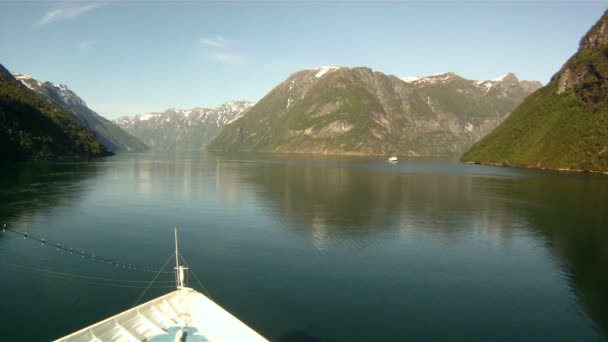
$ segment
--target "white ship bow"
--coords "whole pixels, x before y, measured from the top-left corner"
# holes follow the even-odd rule
[[[176,232],[176,280],[177,290],[130,309],[56,340],[58,342],[88,342],[125,341],[170,342],[221,341],[266,341],[266,339],[203,294],[191,288],[183,286],[184,273],[187,269],[179,264],[179,257],[177,243],[177,229]]]

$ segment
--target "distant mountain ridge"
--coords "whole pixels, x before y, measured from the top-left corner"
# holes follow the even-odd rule
[[[525,100],[504,123],[465,153],[461,160],[469,162],[540,168],[586,170],[608,172],[608,10],[581,40],[578,50],[551,79],[550,83]]]
[[[82,157],[106,156],[113,154],[102,145],[93,132],[76,120],[65,110],[52,100],[28,88],[15,78],[4,66],[0,65],[0,160],[19,160],[31,158]]]
[[[534,90],[542,86],[539,82],[519,81],[515,75],[508,74],[500,80],[480,82],[466,79],[454,73],[449,72],[422,78],[410,78],[402,79],[363,67],[351,68],[332,66],[324,66],[296,72],[272,90],[243,117],[225,126],[221,133],[209,144],[208,149],[218,151],[244,151],[296,153],[351,154],[457,155],[494,128],[527,96]]]
[[[495,91],[502,85],[506,84],[518,85],[522,87],[525,91],[532,92],[539,88],[542,84],[537,81],[530,81],[522,80],[520,81],[514,73],[507,73],[493,80],[481,80],[483,81],[467,80],[473,83],[482,91],[486,94],[490,92]],[[453,72],[445,72],[424,77],[402,77],[401,80],[415,85],[419,87],[422,87],[431,85],[444,84],[456,78],[466,79],[465,78]]]
[[[116,125],[98,114],[89,108],[81,98],[64,84],[57,84],[50,82],[43,82],[25,74],[15,73],[14,77],[31,90],[47,98],[62,108],[76,120],[96,133],[99,139],[105,147],[114,152],[138,152],[147,150],[148,148],[145,144]]]
[[[199,107],[188,109],[169,109],[165,111],[132,116],[124,116],[114,120],[114,123],[143,141],[154,150],[201,150],[217,135],[223,126],[239,118],[253,106],[253,102],[245,101],[229,101],[214,109]]]

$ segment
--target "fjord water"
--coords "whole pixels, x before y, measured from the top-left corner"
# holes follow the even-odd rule
[[[608,176],[562,173],[481,166],[434,159],[410,159],[393,165],[375,158],[190,154],[178,155],[147,154],[118,156],[90,162],[1,164],[0,219],[10,227],[106,257],[159,268],[170,258],[173,246],[172,226],[179,225],[182,254],[205,287],[204,291],[192,275],[189,282],[269,339],[291,341],[481,340],[605,341],[608,334]],[[8,233],[0,233],[0,264],[1,280],[0,340],[41,341],[56,338],[133,306],[154,274],[102,264]],[[142,299],[146,300],[171,290],[172,278],[164,273]],[[122,280],[112,283],[98,278]]]

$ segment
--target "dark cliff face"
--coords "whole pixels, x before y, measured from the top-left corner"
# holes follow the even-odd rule
[[[553,77],[550,83],[529,97],[497,128],[472,147],[463,157],[464,161],[540,168],[608,171],[608,10],[581,40],[579,49]]]
[[[551,80],[557,83],[556,94],[565,94],[572,92],[578,95],[590,106],[595,106],[599,105],[602,109],[607,107],[605,102],[608,101],[608,10],[602,17],[580,41],[580,46],[577,52],[562,68]]]

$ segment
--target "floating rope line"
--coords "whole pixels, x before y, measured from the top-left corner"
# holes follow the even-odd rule
[[[103,282],[114,283],[148,284],[150,282],[147,280],[131,280],[123,279],[107,278],[87,276],[78,274],[63,272],[56,271],[49,269],[38,268],[34,267],[16,264],[0,261],[0,265],[4,265],[22,269],[35,271],[52,275],[75,278],[76,279],[90,280]],[[166,283],[164,284],[175,283],[172,281],[160,281],[157,283]]]
[[[137,274],[146,277],[140,280],[134,280],[119,278],[106,278],[90,276],[84,273],[80,273],[82,265],[67,262],[57,259],[49,260],[49,258],[41,259],[25,254],[0,251],[0,260],[7,262],[11,261],[16,262],[17,260],[19,265],[30,266],[33,268],[44,269],[54,272],[54,270],[60,270],[68,276],[82,277],[87,279],[112,282],[141,283],[146,283],[149,281],[148,276],[143,273],[135,272],[136,273],[130,272],[130,274]],[[173,284],[175,280],[159,280],[157,283]],[[15,235],[11,235],[11,238],[18,239],[20,238]],[[84,262],[88,262],[88,259],[80,259]],[[109,272],[115,271],[113,268],[109,268]],[[67,272],[72,272],[74,273],[65,273]]]
[[[24,271],[35,273],[41,273],[47,276],[59,279],[73,281],[89,285],[101,286],[144,289],[142,288],[150,288],[143,285],[115,283],[118,281],[113,279],[114,282],[103,282],[97,281],[93,282],[89,280],[93,279],[98,280],[104,278],[96,278],[83,276],[75,274],[71,274],[62,272],[58,272],[50,270],[9,263],[0,261],[0,265],[3,265],[11,267]],[[165,285],[163,286],[150,287],[156,289],[164,289],[173,288],[174,286]],[[133,281],[123,280],[122,282],[135,282]]]
[[[95,254],[78,249],[65,247],[57,243],[48,241],[44,238],[33,236],[26,232],[19,231],[9,227],[5,224],[2,225],[2,233],[10,232],[21,236],[26,239],[39,242],[43,246],[48,245],[53,247],[60,251],[68,252],[72,255],[79,255],[83,258],[85,258],[105,264],[111,265],[120,268],[151,273],[168,274],[172,274],[175,272],[169,271],[165,271],[141,265],[127,263],[109,258],[96,256]]]

